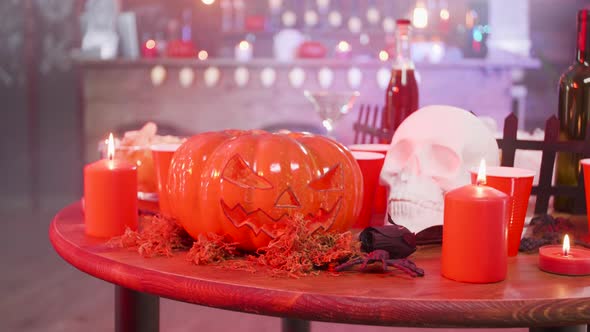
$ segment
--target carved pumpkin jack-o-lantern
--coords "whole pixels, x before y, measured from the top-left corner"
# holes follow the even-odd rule
[[[362,176],[356,162],[348,150],[338,143],[324,137],[307,134],[291,133],[272,134],[261,131],[227,131],[200,134],[193,137],[180,147],[174,157],[169,175],[168,189],[174,215],[193,238],[207,232],[228,235],[235,241],[239,242],[242,249],[253,250],[265,245],[282,232],[289,218],[297,214],[303,215],[311,232],[320,229],[342,232],[348,230],[358,215],[362,202]]]

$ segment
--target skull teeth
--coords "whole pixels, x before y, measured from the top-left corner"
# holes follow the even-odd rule
[[[389,200],[388,212],[390,216],[395,223],[406,227],[413,232],[418,232],[426,228],[439,224],[442,219],[443,210],[442,205],[431,201],[418,203],[410,201],[398,200]]]
[[[399,207],[403,211],[420,210],[425,209],[429,210],[442,211],[444,207],[439,202],[429,201],[415,201],[403,199],[391,199],[389,202],[390,205],[394,207]]]

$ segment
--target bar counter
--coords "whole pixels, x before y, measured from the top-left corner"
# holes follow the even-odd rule
[[[345,144],[352,143],[352,126],[360,104],[382,105],[384,97],[383,76],[387,80],[391,64],[387,62],[353,59],[314,59],[283,62],[272,59],[254,59],[245,63],[230,59],[180,59],[162,58],[129,60],[125,59],[105,60],[94,60],[77,57],[76,62],[81,70],[82,109],[84,122],[83,136],[86,161],[97,159],[97,142],[111,131],[121,134],[124,130],[138,128],[146,121],[154,121],[173,134],[185,135],[205,131],[229,128],[267,128],[274,129],[282,127],[322,131],[319,117],[303,94],[303,89],[316,90],[323,89],[320,83],[320,73],[332,77],[329,91],[358,90],[361,94],[352,112],[344,116],[337,124],[335,134]],[[499,59],[466,59],[436,63],[418,62],[416,68],[419,75],[420,105],[439,104],[450,104],[496,120],[501,125],[507,114],[512,111],[516,81],[524,70],[539,68],[540,62],[535,59],[510,56]],[[218,69],[220,79],[211,86],[206,85],[204,79],[205,70],[214,67]],[[274,83],[265,87],[261,80],[261,72],[270,68],[276,74]],[[179,74],[183,70],[192,72],[194,78],[191,84],[184,86],[180,83]],[[154,67],[166,73],[161,84],[153,84],[152,77]],[[235,76],[238,69],[249,74],[247,84],[236,84]],[[288,78],[301,77],[301,72],[304,77],[300,87]]]

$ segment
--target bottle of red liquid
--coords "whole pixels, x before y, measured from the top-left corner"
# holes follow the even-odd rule
[[[391,74],[391,78],[385,94],[385,110],[383,114],[382,127],[394,131],[405,118],[418,109],[419,101],[419,97],[418,88],[415,75],[415,67],[411,57],[411,20],[403,19],[396,20],[396,53]]]
[[[560,76],[559,87],[558,114],[560,122],[560,140],[583,140],[586,134],[587,123],[590,116],[590,9],[583,9],[578,12],[577,19],[577,41],[576,58],[572,65]],[[559,185],[574,186],[578,185],[578,175],[581,169],[579,161],[583,158],[583,154],[562,152],[557,155],[555,182]],[[553,204],[556,211],[582,214],[586,211],[581,203],[577,212],[573,199],[563,196],[556,196]]]

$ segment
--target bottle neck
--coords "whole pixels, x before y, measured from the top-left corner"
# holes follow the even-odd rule
[[[393,65],[394,69],[413,69],[414,65],[411,54],[411,43],[409,30],[402,33],[396,32],[396,54],[395,59]]]
[[[590,14],[590,10],[585,9],[578,12],[577,33],[577,42],[576,59],[578,63],[586,65],[590,65],[590,28],[589,24]]]

